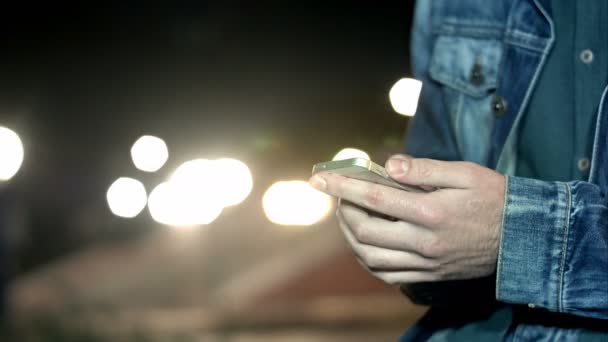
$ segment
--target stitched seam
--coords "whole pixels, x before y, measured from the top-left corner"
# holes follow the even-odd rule
[[[504,41],[508,44],[515,46],[534,52],[540,53],[544,53],[545,50],[541,48],[537,48],[523,43],[519,40],[508,37],[506,37]]]
[[[567,201],[566,216],[563,237],[562,248],[562,252],[560,268],[559,281],[559,288],[557,296],[557,302],[558,312],[563,312],[563,298],[564,278],[565,266],[567,250],[569,229],[570,222],[571,198],[571,188],[569,184],[565,182],[566,192],[566,199]]]
[[[482,38],[493,38],[497,39],[502,37],[504,34],[504,27],[499,25],[493,26],[485,26],[465,24],[446,21],[432,30],[433,34],[455,36],[469,37]]]
[[[551,37],[546,38],[530,34],[524,32],[519,30],[509,29],[505,34],[504,39],[505,43],[509,43],[532,51],[543,53],[545,50],[545,46],[550,43]]]
[[[603,122],[602,117],[603,117],[602,113],[604,109],[605,102],[607,101],[608,91],[608,86],[606,86],[603,92],[600,102],[600,106],[598,110],[596,121],[594,141],[592,152],[591,163],[590,171],[588,181],[595,184],[597,178],[596,173],[596,169],[598,165],[600,138],[600,128]]]
[[[453,25],[462,26],[470,28],[493,29],[501,29],[505,26],[496,23],[495,21],[483,20],[476,20],[472,21],[469,19],[462,19],[458,17],[450,16],[446,16],[444,20],[444,25],[448,24]]]
[[[429,70],[429,74],[431,78],[440,83],[450,87],[456,90],[475,98],[481,98],[489,94],[489,89],[493,89],[496,88],[496,81],[494,78],[494,82],[490,83],[485,87],[480,89],[471,86],[466,82],[461,80],[456,77],[445,76],[445,72],[439,70],[438,71],[439,67],[431,67]]]
[[[508,193],[509,195],[509,187],[510,177],[507,175],[505,175],[505,189],[502,215],[501,224],[501,231],[500,236],[498,256],[497,269],[497,281],[495,295],[497,300],[499,297],[499,292],[501,281],[500,282],[501,277],[502,255],[503,250],[502,246],[504,233],[504,225],[506,216]]]

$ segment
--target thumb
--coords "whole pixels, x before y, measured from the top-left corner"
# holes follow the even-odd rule
[[[449,162],[430,159],[418,158],[414,158],[403,155],[393,155],[386,163],[386,168],[390,177],[399,182],[404,184],[418,186],[422,187],[426,189],[439,187],[440,188],[468,188],[474,186],[474,178],[475,168],[474,164],[463,162]]]

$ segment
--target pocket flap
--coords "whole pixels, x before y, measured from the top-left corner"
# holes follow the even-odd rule
[[[475,97],[483,97],[496,88],[498,71],[502,53],[502,42],[496,39],[483,39],[455,36],[439,36],[435,42],[429,72],[432,79]]]

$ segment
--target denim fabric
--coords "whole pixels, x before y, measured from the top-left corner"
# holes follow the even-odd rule
[[[541,70],[554,41],[554,30],[548,1],[534,0],[493,1],[479,0],[420,0],[416,8],[411,46],[414,75],[423,82],[419,110],[410,127],[406,144],[406,152],[415,156],[448,160],[468,160],[496,169],[507,176],[506,198],[496,279],[496,299],[512,310],[524,311],[524,315],[515,315],[506,336],[495,336],[509,341],[578,340],[593,337],[608,340],[608,198],[608,139],[606,133],[608,122],[607,87],[598,106],[590,174],[587,182],[547,182],[513,176],[517,161],[518,128]],[[434,324],[430,317],[411,331],[403,340],[417,340],[421,337],[436,336],[438,340],[449,340],[445,325]],[[491,105],[498,97],[507,108],[498,114]]]

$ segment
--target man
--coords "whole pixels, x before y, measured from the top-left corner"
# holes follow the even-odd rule
[[[341,199],[338,214],[340,226],[361,264],[371,273],[389,283],[399,284],[414,301],[431,304],[430,312],[401,339],[405,341],[509,340],[520,341],[557,340],[608,340],[608,51],[608,2],[601,0],[524,0],[502,1],[468,0],[420,0],[416,9],[411,48],[415,76],[423,82],[419,111],[409,131],[406,148],[411,157],[398,154],[387,161],[386,168],[397,182],[425,187],[430,193],[411,193],[326,173],[311,178],[311,185]],[[398,220],[388,220],[376,213],[392,216]]]

